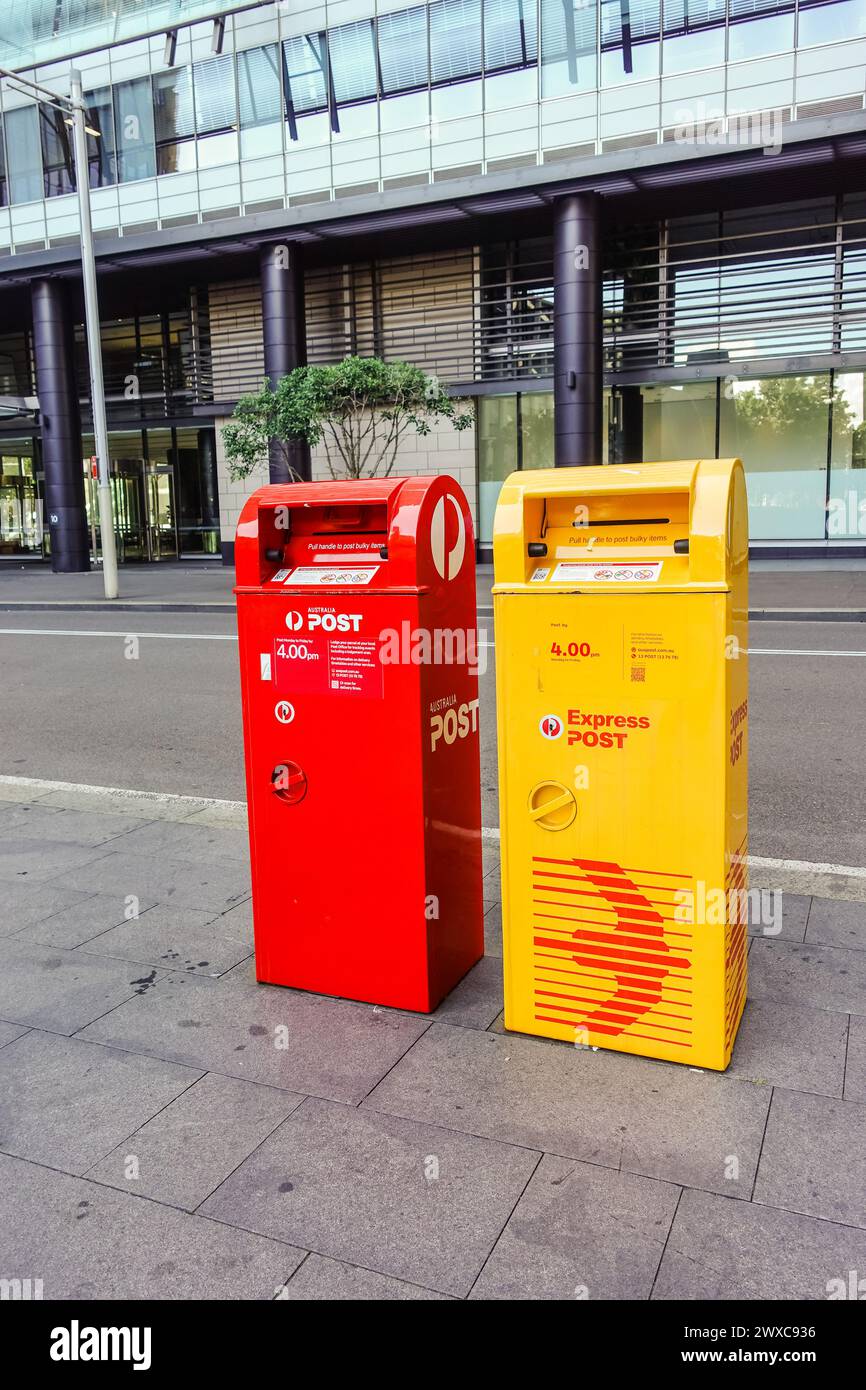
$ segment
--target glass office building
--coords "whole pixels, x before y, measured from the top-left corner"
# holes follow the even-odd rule
[[[88,110],[89,185],[99,260],[111,456],[122,557],[146,560],[231,553],[231,532],[242,494],[225,473],[218,430],[237,398],[271,373],[259,254],[280,238],[293,247],[304,304],[300,357],[323,363],[356,351],[417,362],[453,391],[477,400],[472,439],[440,439],[404,464],[455,471],[474,498],[480,544],[488,548],[498,486],[509,471],[555,463],[557,272],[552,221],[558,198],[591,189],[602,201],[600,284],[604,419],[597,452],[604,461],[740,454],[746,461],[753,542],[802,551],[866,547],[863,374],[866,369],[866,0],[439,0],[411,5],[375,0],[236,5],[207,0],[9,0],[0,19],[0,66],[66,94],[71,64],[81,71]],[[77,263],[78,218],[69,129],[60,111],[11,78],[0,79],[0,397],[40,396],[41,340],[28,298],[39,281],[62,282],[81,440],[82,502],[92,540],[89,414]],[[45,556],[50,546],[44,515],[59,464],[51,459],[46,486],[40,418],[0,411],[0,556]]]

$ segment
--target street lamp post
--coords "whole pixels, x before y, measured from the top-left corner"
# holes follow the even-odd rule
[[[89,177],[86,144],[86,113],[80,72],[74,69],[70,72],[74,164],[79,206],[86,330],[90,373],[93,424],[98,468],[98,492],[104,590],[106,599],[115,599],[118,595],[117,559],[110,482],[108,440],[105,407],[99,314],[91,215]]]
[[[41,99],[62,112],[66,123],[72,127],[74,168],[80,219],[81,258],[93,423],[98,469],[98,493],[104,591],[106,599],[118,598],[118,573],[110,479],[96,273],[93,241],[86,139],[86,114],[80,73],[74,69],[70,72],[70,97],[66,97],[0,67],[0,76],[34,93]]]

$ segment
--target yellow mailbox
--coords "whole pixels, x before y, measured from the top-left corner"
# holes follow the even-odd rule
[[[748,619],[748,541],[745,479],[740,460],[693,461],[517,472],[503,484],[494,525],[495,606],[506,1027],[512,1030],[721,1070],[728,1065],[746,994]]]

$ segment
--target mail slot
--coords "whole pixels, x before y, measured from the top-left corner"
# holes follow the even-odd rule
[[[263,487],[247,500],[237,526],[236,549],[237,600],[257,978],[261,981],[407,1009],[431,1011],[483,953],[483,931],[475,569],[472,521],[465,495],[452,479],[441,476]]]
[[[506,1027],[517,1031],[722,1070],[729,1062],[746,994],[748,639],[748,537],[744,473],[739,459],[515,472],[502,487],[494,524],[495,605]]]

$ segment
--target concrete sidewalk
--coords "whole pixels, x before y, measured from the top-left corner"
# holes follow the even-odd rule
[[[0,783],[0,1213],[4,1276],[42,1278],[45,1298],[243,1298],[825,1299],[829,1282],[866,1268],[866,902],[866,879],[845,881],[840,898],[785,893],[782,934],[752,938],[749,1000],[730,1070],[722,1075],[503,1033],[498,859],[494,840],[486,852],[487,954],[431,1018],[255,984],[244,807],[182,799],[18,787]]]
[[[234,569],[210,562],[123,567],[120,573],[120,599],[109,604],[104,599],[101,571],[84,575],[53,575],[47,566],[0,564],[0,611],[80,610],[133,611],[234,611]],[[754,560],[750,571],[750,614],[753,618],[866,621],[866,560],[801,561],[787,560]],[[480,610],[491,608],[490,588],[493,581],[492,565],[478,566],[478,598]]]

